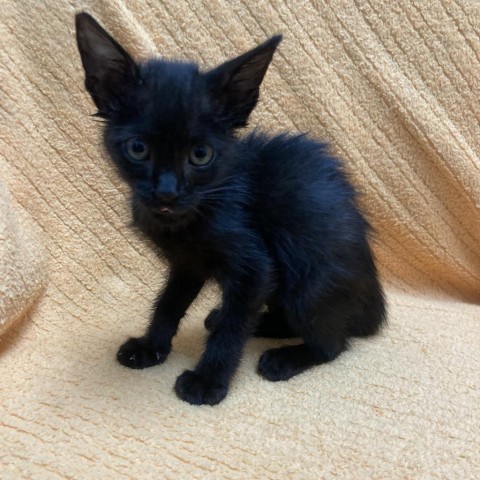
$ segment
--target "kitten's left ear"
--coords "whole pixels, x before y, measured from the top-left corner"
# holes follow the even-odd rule
[[[77,43],[85,73],[85,85],[98,109],[98,115],[107,118],[120,106],[129,90],[139,82],[138,67],[128,53],[121,47],[119,43],[104,30],[93,17],[85,13],[78,13],[75,18]]]
[[[257,47],[236,58],[222,64],[206,74],[207,82],[221,115],[231,128],[245,127],[249,116],[258,101],[260,86],[277,47],[282,39],[282,35],[276,35]]]

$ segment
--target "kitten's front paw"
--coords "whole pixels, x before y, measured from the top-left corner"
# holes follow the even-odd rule
[[[228,387],[215,381],[214,379],[206,378],[190,370],[187,370],[178,377],[175,386],[175,391],[179,398],[193,405],[204,405],[202,404],[215,405],[222,401],[225,397],[228,391]]]
[[[157,347],[146,337],[140,337],[138,338],[131,338],[121,346],[117,353],[117,360],[124,366],[135,369],[142,369],[163,363],[170,352]]]

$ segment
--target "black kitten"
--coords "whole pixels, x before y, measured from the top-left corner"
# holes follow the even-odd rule
[[[129,368],[144,368],[162,363],[168,356],[179,322],[207,280],[216,280],[223,291],[221,308],[210,313],[205,324],[211,331],[202,357],[195,369],[179,376],[174,389],[180,398],[193,404],[218,404],[227,394],[229,383],[239,363],[246,340],[253,334],[278,337],[299,336],[305,343],[266,351],[260,358],[258,372],[270,381],[286,380],[314,366],[331,361],[347,348],[348,337],[375,334],[386,317],[384,299],[367,238],[369,226],[356,205],[356,196],[338,160],[329,154],[326,145],[302,135],[283,134],[272,138],[256,131],[243,138],[236,137],[237,128],[244,127],[258,99],[260,85],[281,37],[276,36],[252,50],[209,71],[201,72],[196,64],[155,59],[139,64],[91,17],[83,12],[76,17],[77,41],[86,75],[85,85],[97,107],[97,115],[105,119],[104,142],[121,176],[131,186],[134,223],[159,246],[170,267],[169,279],[158,298],[150,325],[143,337],[129,339],[118,351],[118,361]],[[269,310],[260,315],[265,304]]]

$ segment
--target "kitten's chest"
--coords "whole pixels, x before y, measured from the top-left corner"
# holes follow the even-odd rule
[[[245,211],[236,205],[225,204],[224,208],[219,208],[209,216],[200,218],[184,227],[177,230],[171,230],[160,228],[146,216],[137,224],[143,231],[157,246],[170,265],[190,270],[206,278],[222,279],[234,265],[250,259],[249,252],[258,248],[258,235],[253,232],[248,224],[248,217]]]
[[[156,235],[153,239],[163,255],[171,265],[180,265],[184,267],[198,272],[207,277],[217,276],[224,263],[223,258],[223,253],[215,239],[210,236],[209,232],[185,230],[180,232],[163,232]]]

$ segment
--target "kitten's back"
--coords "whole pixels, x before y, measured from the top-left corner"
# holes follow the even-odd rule
[[[254,132],[242,140],[252,156],[249,167],[257,218],[270,228],[283,228],[301,235],[325,236],[342,234],[347,236],[345,240],[355,241],[357,233],[361,238],[368,229],[368,225],[361,214],[356,203],[356,193],[347,178],[340,161],[329,153],[327,144],[316,141],[303,134],[299,135],[282,134],[272,137],[262,133]]]

